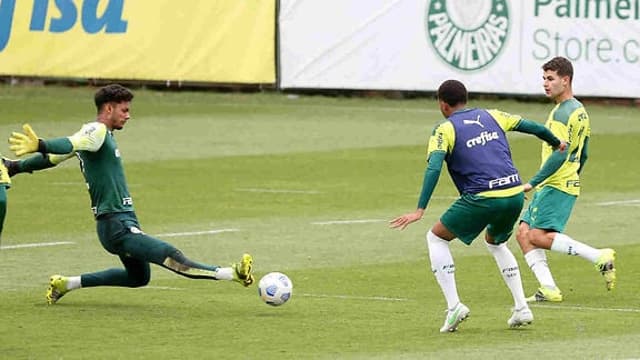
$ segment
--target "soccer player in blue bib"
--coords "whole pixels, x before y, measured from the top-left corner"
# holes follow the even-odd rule
[[[116,268],[74,276],[52,275],[46,294],[47,304],[54,304],[69,291],[80,288],[104,286],[138,287],[147,285],[150,279],[150,263],[156,264],[183,276],[195,279],[230,280],[249,286],[255,281],[252,272],[252,257],[245,253],[239,262],[230,267],[203,264],[190,260],[179,250],[170,244],[144,233],[141,229],[134,211],[133,201],[129,192],[119,151],[114,134],[115,130],[121,130],[130,119],[130,106],[134,95],[126,88],[115,83],[101,88],[95,93],[95,104],[97,108],[97,119],[86,124],[72,136],[49,139],[39,139],[29,124],[23,126],[24,133],[13,133],[9,140],[11,149],[18,156],[30,153],[39,153],[24,160],[6,162],[11,174],[50,168],[72,157],[77,157],[88,187],[92,210],[96,220],[98,237],[104,249],[120,258],[124,268]]]
[[[449,173],[461,196],[455,201],[428,232],[426,237],[431,267],[446,299],[448,310],[441,332],[454,332],[460,323],[468,317],[471,310],[460,301],[455,282],[455,267],[448,243],[456,237],[468,245],[485,229],[485,243],[496,261],[503,278],[513,297],[515,305],[507,324],[512,328],[528,325],[533,322],[534,317],[526,302],[517,261],[506,245],[523,208],[524,200],[523,186],[517,170],[514,165],[505,132],[513,130],[534,135],[547,142],[561,153],[566,145],[540,124],[505,112],[466,107],[468,96],[465,86],[457,80],[447,80],[438,88],[437,95],[440,110],[446,120],[436,126],[429,140],[427,158],[428,162],[416,211],[397,217],[390,222],[390,227],[401,229],[422,218],[440,175],[442,164],[446,161]]]
[[[571,62],[564,57],[555,57],[542,66],[545,94],[556,104],[549,114],[545,126],[557,137],[568,144],[568,151],[563,153],[554,152],[548,144],[542,144],[542,164],[540,169],[525,186],[525,191],[537,189],[522,219],[516,236],[528,265],[534,273],[541,286],[527,301],[562,301],[563,297],[552,276],[546,258],[545,249],[583,258],[595,265],[596,270],[602,274],[608,290],[614,289],[616,279],[614,263],[615,251],[611,249],[597,249],[571,238],[563,232],[577,198],[580,193],[580,175],[586,162],[590,135],[590,120],[585,108],[573,95],[572,87],[573,69]]]

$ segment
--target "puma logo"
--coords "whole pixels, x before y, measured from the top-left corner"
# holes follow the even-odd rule
[[[484,128],[483,124],[480,121],[480,115],[478,115],[476,120],[463,120],[463,124],[468,125],[472,125],[474,124],[479,126],[483,128]]]

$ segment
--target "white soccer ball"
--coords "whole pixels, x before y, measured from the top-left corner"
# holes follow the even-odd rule
[[[267,304],[273,306],[280,306],[287,302],[291,298],[293,285],[287,275],[279,272],[272,272],[263,276],[260,280],[258,286],[259,297]]]

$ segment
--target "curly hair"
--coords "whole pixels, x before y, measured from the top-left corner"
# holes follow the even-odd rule
[[[95,94],[94,99],[97,110],[100,111],[104,104],[113,102],[118,103],[125,102],[129,102],[133,99],[134,95],[130,90],[123,86],[118,84],[111,84],[100,88]]]

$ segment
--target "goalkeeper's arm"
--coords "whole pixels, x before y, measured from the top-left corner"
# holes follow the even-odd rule
[[[8,170],[9,176],[14,176],[15,174],[27,172],[31,173],[35,171],[51,168],[56,166],[62,162],[76,155],[73,153],[63,155],[55,154],[46,154],[38,153],[23,160],[15,160],[3,159],[4,164]]]
[[[85,124],[80,130],[71,136],[46,140],[40,138],[39,152],[45,153],[65,155],[73,152],[82,150],[94,152],[98,150],[104,142],[107,131],[106,126],[101,123],[95,122],[93,123]]]
[[[71,136],[49,139],[39,139],[28,123],[23,126],[24,133],[13,133],[9,140],[10,144],[10,148],[18,156],[29,153],[38,152],[45,154],[57,154],[64,155],[82,150],[94,152],[98,150],[104,142],[108,130],[104,124],[98,122],[94,122],[85,125],[77,132]]]

